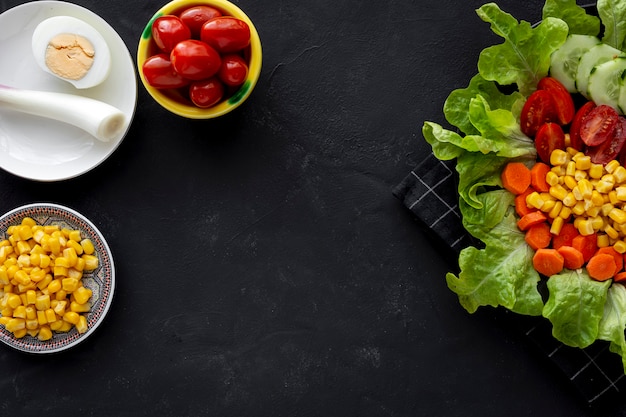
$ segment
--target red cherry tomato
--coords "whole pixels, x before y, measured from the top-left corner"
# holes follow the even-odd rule
[[[142,72],[148,84],[155,88],[179,88],[188,85],[190,81],[179,75],[174,69],[168,55],[164,54],[157,54],[147,59],[142,66]]]
[[[595,146],[599,145],[612,137],[619,118],[617,111],[608,105],[599,105],[591,110],[583,120],[580,130],[580,135],[583,142],[588,146]]]
[[[565,135],[563,130],[559,124],[553,122],[549,122],[542,125],[537,132],[535,139],[535,148],[540,159],[545,163],[550,164],[550,156],[553,151],[557,149],[565,149]]]
[[[191,38],[191,31],[183,22],[179,17],[172,15],[167,15],[157,18],[152,25],[152,36],[157,46],[164,52],[169,53],[172,51],[176,44],[184,40]]]
[[[221,81],[228,86],[234,87],[243,84],[247,77],[248,71],[248,67],[244,59],[240,55],[230,54],[222,57],[222,64],[218,73],[218,75]]]
[[[190,86],[189,91],[190,98],[195,105],[201,108],[206,108],[211,107],[220,102],[224,94],[224,87],[217,77],[212,77],[211,79],[193,82]]]
[[[190,7],[179,14],[180,18],[183,22],[191,31],[193,38],[199,39],[200,37],[201,29],[204,23],[212,18],[221,16],[223,14],[218,10],[209,6],[200,5],[198,6]]]
[[[211,77],[217,73],[221,65],[221,58],[218,52],[205,43],[197,40],[189,39],[180,42],[175,46],[170,55],[170,59],[176,72],[182,76],[191,80],[202,80]]]
[[[544,77],[539,82],[537,86],[538,90],[544,90],[548,91],[552,94],[557,118],[561,125],[566,125],[571,122],[575,114],[575,108],[572,96],[566,88],[557,80],[551,77]]]
[[[597,107],[593,101],[588,101],[576,111],[575,115],[570,126],[569,135],[570,133],[570,146],[577,150],[581,151],[585,149],[585,144],[582,140],[580,133],[581,126],[584,119],[593,108]]]
[[[523,107],[520,117],[520,125],[522,132],[531,138],[535,136],[538,130],[544,123],[557,121],[555,106],[552,94],[546,90],[535,90],[528,98]]]
[[[590,156],[591,161],[596,164],[606,164],[612,160],[616,159],[623,149],[626,142],[626,119],[620,116],[616,124],[613,136],[599,145],[594,147],[589,147],[585,153]]]
[[[201,40],[207,43],[216,49],[219,53],[229,53],[239,51],[249,45],[250,41],[250,29],[247,23],[239,19],[228,16],[223,16],[211,19],[204,24],[201,31]]]

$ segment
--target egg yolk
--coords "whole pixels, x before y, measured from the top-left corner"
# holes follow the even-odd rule
[[[78,80],[82,78],[86,75],[93,64],[95,53],[94,48],[89,40],[81,36],[74,34],[59,34],[50,40],[46,50],[45,60],[46,64],[51,71],[60,77],[72,80]]]

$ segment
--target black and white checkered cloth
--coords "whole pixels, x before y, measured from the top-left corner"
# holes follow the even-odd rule
[[[440,161],[431,153],[393,189],[393,194],[418,218],[428,231],[432,232],[456,252],[472,244],[473,240],[463,228],[458,204],[457,179],[455,168],[455,161]],[[589,404],[597,404],[606,399],[626,394],[626,380],[620,356],[609,351],[608,343],[598,342],[585,349],[572,348],[562,344],[552,337],[550,323],[544,319],[538,319],[526,333],[527,337],[553,362],[578,389]]]

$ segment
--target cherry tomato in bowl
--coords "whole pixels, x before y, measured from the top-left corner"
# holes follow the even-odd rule
[[[228,113],[237,108],[249,98],[259,78],[262,64],[262,50],[259,36],[253,23],[247,15],[237,6],[227,0],[173,0],[157,10],[146,26],[140,39],[137,51],[137,65],[142,83],[152,98],[165,109],[173,113],[187,118],[200,119],[214,118]],[[170,53],[170,59],[175,75],[171,74],[172,78],[179,76],[189,81],[189,85],[178,88],[163,88],[163,84],[155,86],[150,84],[156,77],[148,75],[143,71],[143,64],[153,56],[164,52],[156,44],[151,33],[151,26],[159,17],[171,15],[177,16],[184,22],[181,16],[185,16],[185,11],[200,6],[205,6],[216,9],[225,17],[231,17],[245,22],[249,30],[249,39],[247,45],[234,53],[242,58],[247,68],[247,74],[242,83],[234,86],[226,83],[234,84],[240,82],[224,78],[226,82],[219,78],[218,72],[210,77],[199,80],[189,79],[189,71],[195,67],[195,59],[179,51],[175,54]],[[215,105],[208,107],[201,107],[193,103],[190,92],[191,85],[215,77],[223,84],[224,92],[222,99]],[[218,52],[221,59],[231,54],[227,52]],[[191,30],[191,40],[203,42],[195,36]],[[236,71],[232,70],[231,77],[241,72],[239,67]],[[193,65],[181,65],[186,60]],[[153,63],[147,67],[154,70]],[[187,73],[186,77],[178,72]]]

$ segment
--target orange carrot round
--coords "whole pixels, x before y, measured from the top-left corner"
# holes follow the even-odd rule
[[[581,268],[584,264],[584,260],[583,255],[580,251],[570,246],[562,246],[557,249],[558,253],[562,255],[564,259],[564,267],[568,269],[573,270]]]
[[[534,164],[530,171],[531,175],[531,184],[534,189],[539,192],[549,192],[550,186],[546,180],[547,173],[551,170],[550,166],[542,162],[538,162]]]
[[[610,255],[613,256],[616,266],[616,273],[622,270],[624,265],[624,262],[623,255],[616,251],[613,247],[609,246],[610,247],[603,247],[598,249],[596,253],[597,254],[605,253]]]
[[[517,195],[514,200],[515,209],[517,214],[522,217],[532,211],[536,211],[536,209],[529,207],[526,202],[526,197],[530,194],[535,191],[532,187],[528,187],[526,191],[521,194]]]
[[[614,282],[622,282],[626,281],[626,271],[621,271],[623,272],[619,272],[613,277]]]
[[[573,223],[569,222],[563,225],[559,234],[553,237],[552,245],[554,249],[558,249],[562,246],[572,246],[572,242],[574,238],[579,235],[579,231]]]
[[[543,222],[532,226],[526,231],[525,236],[525,241],[535,250],[548,247],[550,244],[552,237],[550,231],[550,227],[547,222]]]
[[[591,258],[587,263],[586,268],[589,275],[592,278],[599,281],[604,281],[611,278],[615,275],[616,271],[616,267],[614,258],[611,254],[601,253],[591,257]]]
[[[539,273],[548,277],[556,274],[562,271],[564,266],[564,258],[557,250],[550,248],[546,248],[542,249],[538,249],[533,256],[533,266]]]
[[[523,216],[517,223],[519,229],[523,231],[527,230],[534,225],[545,222],[547,220],[547,216],[543,212],[539,211],[533,211]]]
[[[531,182],[531,176],[530,169],[524,164],[520,162],[509,162],[504,168],[501,175],[502,184],[505,189],[516,195],[522,194],[529,186]]]
[[[595,254],[598,248],[597,243],[597,234],[596,233],[586,236],[578,235],[572,239],[572,243],[571,246],[579,250],[583,255],[585,262],[588,262],[591,257]]]

